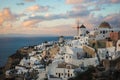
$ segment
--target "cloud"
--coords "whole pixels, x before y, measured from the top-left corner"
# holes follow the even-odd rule
[[[36,16],[30,17],[27,19],[25,20],[31,20],[31,19],[43,21],[49,20],[62,19],[67,19],[69,17],[65,14],[56,14],[52,15],[54,14],[50,15],[49,13],[49,15],[45,16],[47,15],[43,16]]]
[[[52,32],[53,30],[52,34],[53,34],[56,33],[54,34],[61,36],[59,35],[64,35],[68,36],[69,35],[75,35],[75,31],[72,27],[72,25],[68,24],[64,24],[62,25],[56,26],[52,28],[51,29]]]
[[[105,17],[104,20],[109,22],[113,27],[120,27],[120,16],[119,18],[120,13],[114,13],[116,14],[111,14]]]
[[[66,3],[69,4],[76,4],[84,2],[84,0],[66,0]]]
[[[67,14],[68,16],[73,18],[76,17],[83,17],[88,16],[91,12],[93,10],[88,10],[86,6],[80,5],[74,5],[71,11],[68,11]]]
[[[2,33],[2,34],[6,34],[12,31],[12,25],[11,22],[6,22],[3,24],[3,26],[0,26],[0,33]],[[4,27],[3,27],[4,26]]]
[[[72,10],[67,12],[63,14],[51,14],[43,16],[36,16],[30,17],[26,20],[32,19],[35,19],[43,21],[48,20],[62,19],[74,18],[79,17],[84,17],[89,15],[90,14],[90,10],[83,9],[81,10]]]
[[[26,20],[35,19],[43,21],[50,20],[63,19],[73,18],[82,17],[86,17],[90,15],[88,14],[92,13],[90,12],[94,10],[88,10],[86,6],[74,6],[71,11],[67,11],[66,13],[58,14],[45,14],[44,16],[42,15],[37,15],[31,16]]]
[[[36,24],[40,22],[40,20],[37,20],[33,19],[31,20],[27,20],[22,22],[22,26],[27,27],[32,27],[36,25]]]
[[[72,26],[76,26],[75,22],[71,22],[69,25],[69,23],[65,24],[64,22],[64,24],[56,25],[52,27],[50,27],[46,26],[46,27],[43,25],[35,25],[41,22],[41,20],[39,19],[32,19],[30,20],[26,20],[21,23],[22,25],[23,26],[15,27],[15,28],[10,25],[12,24],[7,24],[6,22],[6,28],[5,26],[3,30],[2,27],[0,31],[2,33],[3,31],[4,35],[6,33],[10,34],[8,33],[21,34],[29,34],[40,35],[38,34],[45,35],[67,35],[65,36],[75,35],[76,33],[76,29],[72,28]],[[89,30],[95,28],[93,27],[98,27],[102,21],[106,21],[110,23],[112,27],[118,27],[120,26],[119,22],[120,24],[120,18],[118,17],[120,14],[120,13],[116,13],[118,14],[112,14],[104,17],[102,16],[98,16],[96,17],[93,15],[92,14],[86,17],[79,17],[80,21],[80,25],[84,24]],[[65,19],[68,20],[70,19]]]
[[[91,25],[91,28],[94,27],[92,28],[97,27],[101,24],[101,22],[105,21],[109,23],[112,27],[116,27],[116,28],[120,27],[120,18],[118,17],[120,14],[120,13],[114,13],[109,15],[102,17],[104,16],[99,16],[95,17],[94,15],[92,16],[90,16],[85,19],[83,19],[84,23],[86,24],[87,23],[88,24],[89,23],[88,27],[89,26]]]
[[[104,4],[115,3],[115,4],[120,2],[120,0],[66,0],[66,3],[69,4],[81,4],[86,3],[84,4],[88,3],[89,4],[94,2],[97,3],[95,2],[99,3],[96,5],[100,4]]]
[[[82,12],[80,11],[71,11],[66,14],[68,14],[70,18],[83,17],[87,16],[91,13],[90,12],[89,10],[83,10]]]
[[[35,2],[37,0],[23,0],[26,2]]]
[[[38,5],[34,5],[29,7],[25,10],[32,12],[31,11],[35,12],[40,11],[40,12],[44,12],[48,11],[49,7],[50,6],[42,6]]]
[[[24,5],[24,3],[22,2],[18,3],[15,4],[17,5]]]
[[[119,3],[120,3],[120,0],[108,0],[104,1],[105,4],[110,3],[116,3],[114,4]]]
[[[11,21],[16,19],[16,16],[13,14],[11,12],[9,8],[4,8],[0,13],[0,25],[1,25],[6,21]]]
[[[112,3],[119,3],[120,1],[120,0],[111,0]]]

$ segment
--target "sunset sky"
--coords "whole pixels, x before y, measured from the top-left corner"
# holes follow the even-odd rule
[[[9,36],[13,35],[17,36],[21,35],[25,36],[26,35],[36,36],[41,35],[65,35],[69,36],[70,35],[74,35],[76,30],[73,28],[71,28],[76,26],[76,20],[78,20],[79,18],[80,24],[84,24],[89,30],[93,29],[94,27],[98,27],[99,25],[102,21],[106,21],[109,22],[112,27],[119,27],[120,29],[120,0],[0,0],[0,36],[8,35]]]

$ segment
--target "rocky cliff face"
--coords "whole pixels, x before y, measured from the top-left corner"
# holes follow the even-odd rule
[[[17,49],[16,53],[8,57],[8,59],[4,67],[0,68],[0,80],[4,80],[5,78],[5,71],[13,68],[18,64],[19,64],[20,60],[24,57],[28,55],[28,53],[32,51],[34,49],[32,48],[28,48],[26,49],[22,48],[18,50]]]
[[[5,66],[5,70],[7,70],[13,68],[18,64],[19,64],[20,60],[24,57],[28,55],[28,54],[34,50],[34,47],[29,47],[27,48],[22,48],[16,51],[16,53],[8,57],[8,58],[7,62]]]
[[[20,50],[18,51],[16,51],[16,53],[8,57],[8,58],[7,62],[5,66],[5,70],[7,70],[13,68],[18,64],[19,64],[20,60],[24,57],[26,56],[26,54],[22,54]]]
[[[49,50],[50,56],[53,57],[59,52],[59,47],[57,45],[53,45],[55,46]]]

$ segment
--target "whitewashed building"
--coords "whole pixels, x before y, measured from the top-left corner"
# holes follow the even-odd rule
[[[119,28],[112,28],[109,23],[105,22],[102,22],[98,28],[94,29],[95,31],[94,36],[95,34],[95,40],[102,40],[110,37],[110,32],[119,32],[120,30]]]
[[[101,60],[104,59],[108,58],[109,59],[114,59],[116,54],[115,51],[115,47],[109,47],[107,48],[98,48],[98,54]]]
[[[78,24],[77,30],[78,28],[78,33],[75,37],[74,35],[74,39],[80,39],[82,37],[86,37],[87,36],[89,32],[86,27],[82,24],[80,27]]]
[[[84,48],[83,47],[83,46],[88,44],[88,37],[80,37],[79,39],[75,40],[71,40],[65,43],[68,45],[72,47]]]

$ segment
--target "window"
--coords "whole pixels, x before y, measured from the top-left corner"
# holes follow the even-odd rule
[[[67,70],[68,69],[71,69],[71,66],[70,65],[66,65]]]
[[[59,79],[61,75],[60,74],[59,72]]]
[[[68,57],[67,55],[66,58]]]
[[[108,53],[108,52],[109,51],[105,52]]]
[[[70,77],[70,74],[68,72],[68,77]]]
[[[71,58],[71,57],[72,56],[68,57]]]
[[[68,71],[69,73],[69,70]]]
[[[105,37],[105,35],[102,36]]]
[[[120,48],[120,43],[119,46]]]
[[[72,74],[71,75],[72,77]]]
[[[57,76],[57,73],[56,74]]]
[[[60,74],[63,75],[63,73]]]
[[[103,34],[105,34],[105,31],[103,31]]]

